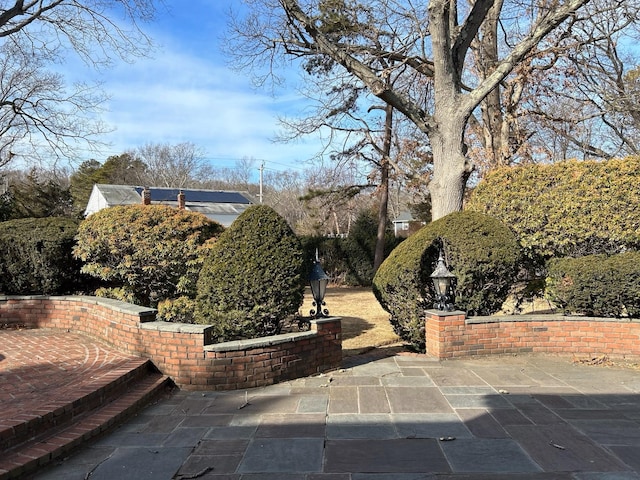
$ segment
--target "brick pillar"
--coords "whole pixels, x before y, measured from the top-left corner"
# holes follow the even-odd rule
[[[186,204],[185,194],[181,191],[177,194],[178,209],[185,210]]]
[[[454,352],[460,350],[464,343],[464,337],[466,313],[461,311],[455,311],[449,312],[437,310],[427,310],[425,313],[425,319],[426,353],[439,358],[449,358],[454,356]]]

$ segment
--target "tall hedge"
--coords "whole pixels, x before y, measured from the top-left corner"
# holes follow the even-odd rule
[[[640,156],[606,161],[565,161],[547,165],[537,164],[497,169],[490,172],[475,189],[466,209],[488,213],[511,227],[524,249],[530,256],[547,258],[605,253],[615,253],[640,248]]]
[[[383,263],[375,276],[373,285],[375,294],[382,307],[391,314],[390,321],[396,333],[418,350],[424,351],[424,310],[434,306],[434,293],[430,276],[435,267],[440,247],[444,250],[448,267],[456,277],[455,307],[472,315],[487,315],[498,311],[504,302],[515,279],[520,257],[520,248],[512,232],[497,219],[477,212],[460,212],[451,214],[425,226],[398,246]]]
[[[270,335],[277,332],[281,322],[288,316],[296,313],[302,304],[306,282],[305,263],[302,246],[287,222],[270,207],[263,205],[257,205],[246,209],[221,236],[209,252],[199,277],[196,304],[196,319],[198,323],[211,324],[219,341],[240,338],[250,338]]]
[[[84,262],[82,271],[103,281],[106,287],[97,293],[146,306],[156,306],[159,301],[184,295],[195,295],[195,286],[209,241],[219,235],[223,229],[221,225],[208,219],[202,214],[160,205],[131,205],[107,208],[94,213],[82,222],[79,229],[74,254]]]
[[[626,315],[632,318],[640,318],[640,252],[631,251],[610,256],[602,255],[591,255],[578,258],[566,258],[552,259],[549,264],[546,286],[546,293],[553,302],[567,314],[582,314],[605,317],[621,317]]]
[[[29,218],[0,222],[0,293],[22,295],[29,294],[63,294],[76,292],[81,286],[80,263],[73,258],[72,251],[79,221],[67,218],[48,217],[50,218]]]

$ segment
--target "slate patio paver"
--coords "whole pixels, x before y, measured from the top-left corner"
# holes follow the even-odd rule
[[[440,361],[424,356],[406,354],[383,358],[368,356],[349,360],[341,370],[268,387],[235,392],[178,392],[149,407],[124,424],[73,455],[33,475],[34,480],[117,478],[123,480],[178,479],[196,475],[205,480],[640,480],[640,371],[632,368],[582,366],[569,358],[529,355]]]

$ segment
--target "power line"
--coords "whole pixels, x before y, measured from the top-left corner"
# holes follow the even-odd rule
[[[292,163],[287,163],[279,162],[262,158],[249,157],[237,158],[239,157],[216,156],[207,156],[202,159],[206,161],[211,161],[215,160],[239,162],[244,161],[255,163],[265,164],[276,165],[289,169],[300,170],[304,170],[307,168],[299,165],[301,161],[297,160],[290,162]],[[273,168],[269,168],[265,166],[264,170],[279,171]],[[242,166],[234,166],[229,168],[245,168]]]

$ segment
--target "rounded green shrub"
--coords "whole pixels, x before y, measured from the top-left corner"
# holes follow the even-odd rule
[[[567,314],[580,314],[605,317],[621,317],[626,315],[632,318],[640,318],[640,252],[630,251],[610,256],[602,255],[592,255],[576,258],[564,258],[552,259],[548,265],[548,274],[546,282],[546,292],[550,300]]]
[[[383,308],[391,315],[390,320],[395,332],[404,340],[420,351],[425,349],[424,310],[433,308],[435,295],[430,276],[435,268],[440,248],[444,251],[448,268],[456,276],[455,303],[456,308],[465,311],[470,315],[488,315],[500,310],[516,277],[520,258],[520,248],[512,232],[498,220],[485,214],[466,211],[451,214],[427,225],[399,245],[382,264],[374,279],[374,293]]]
[[[475,189],[466,208],[491,215],[499,219],[513,230],[527,255],[532,258],[573,257],[602,253],[610,254],[640,247],[640,156],[604,161],[567,161],[550,164],[533,164],[491,170]]]
[[[75,293],[81,286],[80,262],[73,258],[72,251],[79,221],[67,218],[50,217],[46,218],[28,218],[0,222],[0,292],[7,294],[25,295],[30,294],[58,294]]]
[[[221,236],[209,252],[199,277],[196,301],[196,322],[213,325],[215,336],[221,341],[239,338],[254,338],[278,333],[282,321],[288,316],[296,313],[302,304],[306,280],[304,254],[300,242],[284,219],[271,208],[263,205],[257,205],[246,209]]]
[[[106,286],[95,293],[146,306],[155,306],[159,301],[184,295],[195,296],[196,283],[206,252],[215,237],[224,229],[221,225],[208,219],[202,214],[160,205],[129,205],[112,207],[98,211],[83,221],[79,227],[74,255],[84,262],[82,271],[105,282]]]

